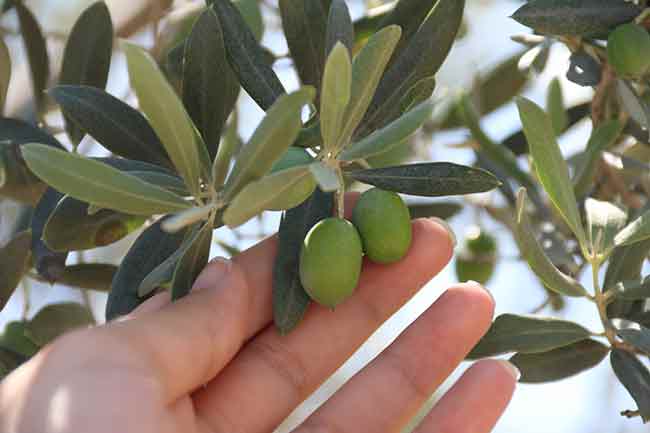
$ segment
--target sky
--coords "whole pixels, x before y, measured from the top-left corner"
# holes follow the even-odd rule
[[[573,378],[551,384],[539,385],[520,385],[508,410],[496,428],[494,433],[546,433],[645,432],[639,420],[624,420],[617,414],[622,410],[634,407],[634,403],[613,377],[607,360],[596,368]],[[488,68],[519,49],[518,45],[510,41],[509,37],[528,30],[508,18],[520,3],[506,0],[483,1],[473,0],[466,11],[469,22],[469,33],[453,50],[438,76],[438,92],[469,84],[478,70]],[[386,324],[311,398],[277,431],[284,431],[301,420],[339,386],[374,357],[420,314],[448,287],[456,282],[452,263]],[[488,287],[497,300],[497,313],[527,313],[543,301],[543,292],[525,264],[515,259],[517,252],[508,231],[486,219],[486,228],[497,235],[502,258]],[[567,100],[576,101],[589,96],[589,92],[563,79],[567,67],[568,53],[561,48],[554,50],[548,70],[534,81],[535,85],[524,94],[539,103],[544,103],[545,86],[553,76],[560,76]],[[509,105],[482,120],[485,130],[497,140],[521,127],[515,108]],[[451,148],[446,145],[463,137],[463,132],[435,135],[430,152],[431,159],[466,163],[471,162],[471,152]],[[32,312],[49,303],[65,300],[81,300],[77,292],[66,288],[32,285]],[[77,12],[69,0],[33,0],[35,7],[43,7],[42,13],[54,19],[57,26],[73,20]],[[569,301],[561,317],[577,321],[594,330],[600,329],[594,306],[585,301]],[[248,137],[264,113],[245,95],[242,107],[242,136]],[[88,253],[87,257],[101,261],[114,260],[125,252],[136,235],[132,235],[115,245]],[[565,151],[580,149],[587,141],[589,126],[585,124],[560,142]],[[23,302],[22,294],[19,290],[0,316],[0,326],[21,316]],[[473,223],[474,213],[467,211],[452,220],[452,226],[460,237]],[[295,75],[286,64],[279,62],[276,68],[281,80],[289,89],[297,85]],[[124,74],[113,73],[108,90],[118,95],[123,94],[125,83]],[[277,33],[272,32],[265,37],[265,43],[278,52],[287,51]],[[103,316],[104,296],[92,295],[97,318]],[[265,231],[270,232],[277,226],[278,215],[274,214],[265,219]],[[238,241],[222,229],[216,234],[227,243]],[[242,231],[253,234],[261,229],[255,223],[250,223]],[[123,60],[118,54],[114,62],[113,71],[123,69]],[[464,363],[443,388],[466,368]],[[350,2],[356,15],[361,11],[358,3]],[[223,254],[215,247],[212,255]],[[251,242],[243,241],[239,244],[244,247]],[[485,390],[486,398],[490,398],[489,390]]]

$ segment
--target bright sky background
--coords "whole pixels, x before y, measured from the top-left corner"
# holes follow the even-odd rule
[[[570,379],[548,385],[520,385],[510,407],[496,429],[495,433],[554,433],[637,432],[646,431],[638,420],[625,421],[617,414],[620,410],[633,408],[634,404],[613,377],[607,360],[589,372]],[[466,12],[469,22],[469,34],[454,49],[438,76],[439,90],[469,83],[478,69],[488,67],[518,50],[518,45],[510,41],[509,36],[528,31],[508,18],[520,3],[506,0],[472,0]],[[286,426],[293,425],[313,409],[330,393],[378,353],[438,297],[443,290],[456,282],[452,263],[374,336],[316,395],[299,408]],[[502,258],[489,287],[497,300],[497,314],[507,312],[525,313],[543,302],[543,291],[524,264],[512,259],[517,253],[508,232],[486,220],[486,227],[498,236]],[[73,21],[80,7],[70,0],[31,0],[39,16],[51,19],[49,26],[64,27]],[[553,53],[549,67],[544,75],[534,80],[535,86],[525,93],[539,103],[544,103],[545,86],[554,75],[563,77],[567,67],[568,53],[558,48]],[[510,106],[496,112],[483,121],[485,129],[497,139],[521,127],[514,107]],[[453,142],[463,135],[455,134],[436,135],[431,151],[431,159],[469,163],[471,152],[447,148],[444,143]],[[60,287],[52,288],[35,285],[32,292],[32,312],[45,305],[63,300],[80,299],[75,291]],[[595,308],[587,301],[570,301],[561,316],[580,322],[591,329],[600,329]],[[246,97],[243,107],[242,134],[247,137],[261,119],[262,111]],[[124,254],[134,235],[113,246],[91,252],[87,256],[100,261],[112,261]],[[10,300],[7,308],[0,316],[0,326],[21,316],[23,301],[20,291]],[[580,149],[586,142],[590,127],[586,125],[562,141],[566,149]],[[562,84],[568,101],[583,99],[590,93],[563,79]],[[465,212],[451,222],[459,236],[473,223],[473,212]],[[280,62],[277,69],[282,81],[290,88],[296,86],[295,76],[284,63]],[[117,95],[124,94],[124,75],[112,74],[109,90]],[[278,52],[286,51],[283,41],[275,34],[269,34],[264,40]],[[93,300],[97,317],[103,317],[104,296],[96,295]],[[267,232],[277,227],[278,215],[271,215],[265,222]],[[221,229],[216,235],[228,243],[235,240]],[[112,70],[121,69],[124,61],[117,55]],[[255,234],[261,229],[253,223],[244,229]],[[360,10],[358,2],[349,2],[357,14]],[[78,0],[77,4],[88,4],[91,0]],[[490,398],[490,390],[485,390],[485,398]],[[215,248],[213,255],[222,253]]]

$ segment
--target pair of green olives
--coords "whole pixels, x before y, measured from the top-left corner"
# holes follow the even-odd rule
[[[382,264],[395,263],[405,256],[411,244],[412,236],[409,210],[399,195],[395,193],[374,188],[363,193],[360,197],[353,211],[352,221],[340,218],[328,218],[317,223],[308,233],[303,244],[300,260],[300,277],[302,285],[313,300],[322,305],[333,308],[351,296],[359,282],[364,252],[370,261]]]
[[[607,55],[610,64],[619,76],[625,78],[638,78],[644,75],[650,71],[650,35],[644,27],[633,23],[628,23],[618,27],[609,35],[607,49]]]

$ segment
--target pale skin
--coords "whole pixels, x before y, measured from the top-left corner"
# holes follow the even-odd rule
[[[413,221],[413,244],[404,260],[389,266],[365,262],[359,287],[355,295],[333,311],[312,305],[298,328],[287,336],[280,336],[272,324],[271,280],[277,240],[269,238],[231,260],[215,260],[202,272],[189,296],[172,304],[165,293],[155,296],[125,318],[97,328],[72,332],[54,342],[0,383],[0,432],[14,433],[270,433],[362,344],[365,340],[447,264],[453,253],[453,239],[442,225],[429,219]],[[294,432],[298,433],[399,432],[425,401],[453,371],[490,325],[495,303],[487,291],[474,282],[452,286],[387,349],[347,383]],[[511,398],[516,382],[516,371],[506,362],[485,359],[472,365],[423,420],[415,433],[490,433]]]

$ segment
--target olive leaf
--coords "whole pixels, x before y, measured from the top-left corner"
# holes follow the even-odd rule
[[[451,219],[462,211],[462,205],[454,202],[436,202],[432,203],[408,203],[409,212],[412,219],[436,217],[445,220]]]
[[[636,403],[644,422],[650,421],[650,373],[643,363],[640,362],[636,356],[626,351],[618,349],[614,349],[611,353],[610,358],[611,364],[615,374],[628,391]]]
[[[236,110],[231,117],[225,131],[217,154],[213,162],[212,169],[212,173],[213,185],[216,191],[221,190],[227,177],[233,155],[235,155],[241,146],[241,141],[238,132],[238,116]]]
[[[190,291],[195,280],[208,263],[213,231],[211,224],[204,224],[192,240],[190,246],[180,257],[173,275],[171,292],[173,300],[177,300],[187,295]]]
[[[650,355],[650,329],[646,328],[642,326],[640,329],[622,329],[617,331],[617,334],[626,342],[630,344],[649,355]]]
[[[323,76],[321,100],[320,101],[320,113],[321,131],[324,149],[329,152],[335,152],[340,145],[339,140],[346,110],[350,101],[351,95],[352,68],[349,52],[345,46],[339,42],[333,48],[327,59]]]
[[[113,26],[107,5],[102,1],[98,1],[83,11],[71,30],[64,51],[59,84],[70,85],[85,85],[103,89],[107,82],[113,46]],[[76,145],[83,139],[84,131],[78,126],[74,120],[66,118],[66,129],[71,140]]]
[[[10,55],[8,48],[3,39],[0,39],[0,114],[3,112],[7,94],[8,89],[11,78],[12,67],[12,63]]]
[[[396,2],[395,7],[382,17],[379,24],[380,27],[385,27],[391,25],[397,25],[401,27],[403,31],[400,41],[395,52],[400,54],[409,41],[418,31],[433,8],[434,8],[438,0],[401,0]]]
[[[169,191],[155,185],[150,184],[101,162],[86,158],[76,154],[69,153],[40,144],[32,143],[23,146],[22,153],[30,169],[38,176],[54,188],[82,201],[107,209],[111,209],[135,215],[143,215],[147,216],[182,210],[190,207],[190,203],[186,202],[183,198]]]
[[[138,296],[138,288],[144,279],[159,265],[175,252],[181,244],[185,236],[185,229],[175,233],[168,233],[162,230],[162,219],[153,224],[142,232],[131,247],[123,259],[113,280],[106,307],[106,319],[111,320],[129,313],[148,298]]]
[[[156,171],[127,170],[128,174],[150,184],[153,184],[180,196],[189,196],[190,194],[182,179],[172,174]]]
[[[363,119],[372,101],[386,67],[401,36],[401,29],[397,26],[388,26],[372,36],[355,58],[352,67],[352,91],[340,133],[341,141],[344,145],[351,137]]]
[[[62,252],[87,250],[111,244],[121,239],[144,224],[146,218],[116,212],[109,210],[101,210],[92,215],[88,215],[88,204],[67,196],[62,198],[47,219],[42,237],[47,247],[54,251]]]
[[[37,345],[44,346],[63,334],[72,330],[96,324],[92,314],[86,307],[76,303],[61,303],[48,305],[39,311],[28,323],[25,330],[26,336]]]
[[[259,1],[257,0],[236,0],[234,3],[241,15],[253,34],[256,40],[259,41],[262,39],[265,29],[265,25]]]
[[[394,60],[382,78],[364,120],[358,135],[363,136],[370,132],[383,126],[385,122],[393,120],[395,110],[399,106],[399,102],[409,89],[422,79],[434,76],[448,55],[460,27],[466,0],[438,0],[434,8],[429,14],[413,36],[409,39],[405,48],[395,52],[400,54]]]
[[[30,256],[31,231],[24,231],[17,234],[4,246],[0,250],[0,312],[4,308],[7,302],[19,284],[27,267]]]
[[[67,118],[74,122],[79,128],[93,137],[100,144],[113,153],[126,158],[144,161],[167,166],[171,165],[169,158],[160,140],[144,116],[135,109],[101,89],[85,86],[57,86],[49,90],[49,94],[61,107]],[[34,138],[33,142],[42,142]]]
[[[434,197],[438,196],[470,194],[489,191],[497,187],[500,183],[493,175],[483,170],[445,162],[436,162],[434,163],[423,163],[373,169],[350,171],[344,174],[349,177],[360,182],[372,185],[385,190],[414,195]]]
[[[293,168],[286,169],[266,176],[259,180],[249,183],[232,201],[226,210],[223,216],[223,220],[225,224],[232,228],[239,226],[268,208],[283,208],[282,199],[290,197],[292,188],[300,184],[306,177],[311,176],[310,170],[308,166],[300,166]]]
[[[60,142],[52,135],[37,127],[19,119],[5,118],[0,117],[0,142],[13,146],[20,146],[27,143],[36,142],[44,144],[63,150],[64,148]]]
[[[325,53],[326,57],[330,54],[335,45],[340,42],[348,49],[348,53],[353,53],[355,35],[354,34],[354,26],[351,18],[349,9],[344,0],[333,0],[329,10],[327,25],[327,30],[325,40]]]
[[[80,264],[66,266],[61,275],[58,281],[59,283],[70,287],[103,292],[110,292],[112,281],[118,270],[116,265],[96,263],[82,263]]]
[[[621,281],[614,286],[608,289],[614,290],[618,299],[634,301],[650,298],[650,277],[647,277],[642,280],[638,279]]]
[[[597,127],[592,133],[582,158],[580,162],[576,168],[573,180],[574,189],[576,197],[581,197],[587,194],[593,182],[597,167],[597,163],[604,151],[613,145],[621,134],[624,126],[617,120],[610,120]]]
[[[551,120],[556,136],[558,136],[565,131],[568,124],[568,114],[565,107],[563,92],[558,78],[554,78],[549,85],[547,92],[547,111]]]
[[[33,265],[39,275],[49,282],[54,283],[59,279],[64,270],[67,257],[67,252],[55,252],[48,248],[42,238],[47,221],[59,202],[65,195],[49,187],[43,195],[35,207],[30,225],[32,234],[31,248]]]
[[[555,207],[576,236],[582,248],[586,248],[586,239],[577,206],[575,195],[569,177],[568,167],[562,155],[558,144],[555,138],[551,121],[544,111],[530,100],[519,96],[517,103],[525,135],[526,135],[537,174],[541,183],[549,196]]]
[[[544,34],[592,37],[606,35],[610,30],[619,25],[633,20],[641,11],[639,7],[630,2],[623,0],[530,0],[513,14],[512,18],[524,25],[533,28],[536,32]]]
[[[608,347],[594,340],[586,339],[569,345],[541,353],[525,354],[518,353],[509,359],[521,372],[520,383],[541,383],[555,381],[570,377],[596,366],[603,360],[609,351]]]
[[[25,47],[30,68],[34,97],[38,108],[42,110],[44,102],[44,93],[50,74],[50,67],[46,41],[41,28],[38,22],[33,14],[22,1],[14,2],[13,3],[17,13],[21,33]]]
[[[336,170],[321,161],[309,164],[309,170],[318,184],[321,190],[325,192],[333,192],[338,190],[342,187],[339,176]]]
[[[323,193],[318,187],[311,197],[301,205],[286,212],[283,216],[280,224],[279,233],[278,252],[276,256],[273,271],[273,309],[274,323],[281,334],[287,334],[297,326],[309,306],[310,299],[301,284],[299,274],[299,258],[304,239],[308,232],[317,222],[332,215],[334,204],[334,195],[330,193]]]
[[[325,63],[326,52],[325,39],[327,28],[327,11],[323,7],[321,0],[280,0],[278,3],[282,20],[282,24],[290,52],[302,84],[309,85],[319,88],[323,80],[323,70]]]
[[[406,94],[400,101],[400,110],[397,112],[396,117],[403,115],[412,110],[417,106],[420,105],[431,98],[436,86],[436,81],[434,76],[424,78],[411,87]],[[391,117],[387,118],[387,122],[396,120]]]
[[[650,238],[650,211],[647,211],[630,223],[619,232],[616,235],[614,239],[614,245],[619,246],[630,245],[644,240]]]
[[[304,87],[299,90],[290,94],[284,95],[268,110],[267,114],[249,141],[241,150],[231,173],[225,185],[224,195],[228,201],[244,188],[248,182],[259,179],[269,172],[274,164],[286,151],[296,138],[302,125],[301,118],[302,107],[311,102],[316,94],[312,87]]]
[[[174,90],[159,69],[153,58],[143,49],[125,41],[122,45],[127,58],[129,73],[131,84],[137,94],[140,108],[147,117],[154,130],[155,130],[170,158],[192,192],[197,195],[200,191],[199,182],[202,164],[201,152],[196,141],[194,125]]]
[[[627,213],[611,203],[588,198],[585,203],[585,210],[587,226],[587,232],[590,249],[591,254],[600,261],[608,256],[614,246],[614,239],[616,235],[625,225],[627,221]]]
[[[229,0],[210,0],[211,6],[218,16],[222,28],[226,50],[229,62],[234,71],[239,78],[241,84],[247,92],[258,104],[265,111],[271,107],[279,96],[285,93],[284,87],[271,67],[266,60],[266,56],[253,34],[238,10]]]
[[[591,332],[576,323],[552,318],[544,318],[533,316],[522,316],[510,314],[504,314],[497,317],[489,330],[467,356],[472,359],[498,355],[510,352],[529,353],[545,352],[583,340],[591,336]]]
[[[458,108],[460,117],[470,130],[473,136],[479,143],[481,152],[486,156],[494,163],[501,167],[504,171],[515,179],[523,186],[532,192],[537,190],[536,185],[528,173],[524,172],[519,166],[515,155],[504,146],[500,146],[490,139],[483,131],[480,125],[478,114],[475,109],[468,96],[462,96]]]
[[[376,131],[368,136],[357,142],[352,144],[340,154],[339,159],[345,161],[350,161],[368,158],[389,151],[393,148],[401,143],[414,133],[430,117],[434,106],[430,103],[422,103],[394,121],[382,129]]]
[[[226,59],[226,51],[221,26],[212,9],[206,9],[199,17],[193,27],[187,41],[184,55],[183,84],[183,101],[188,113],[205,141],[211,160],[216,156],[223,127],[238,98],[240,87],[239,82]]]
[[[535,237],[533,227],[532,229],[527,211],[526,189],[521,188],[517,195],[517,212],[516,214],[514,236],[520,251],[528,263],[531,269],[542,281],[546,287],[555,292],[563,295],[577,297],[589,296],[587,292],[578,281],[560,271],[549,259]]]
[[[39,348],[36,344],[26,337],[25,333],[27,325],[27,322],[23,321],[15,321],[7,323],[3,332],[0,336],[0,347],[6,349],[12,350],[14,352],[26,357],[31,357],[38,352]]]

